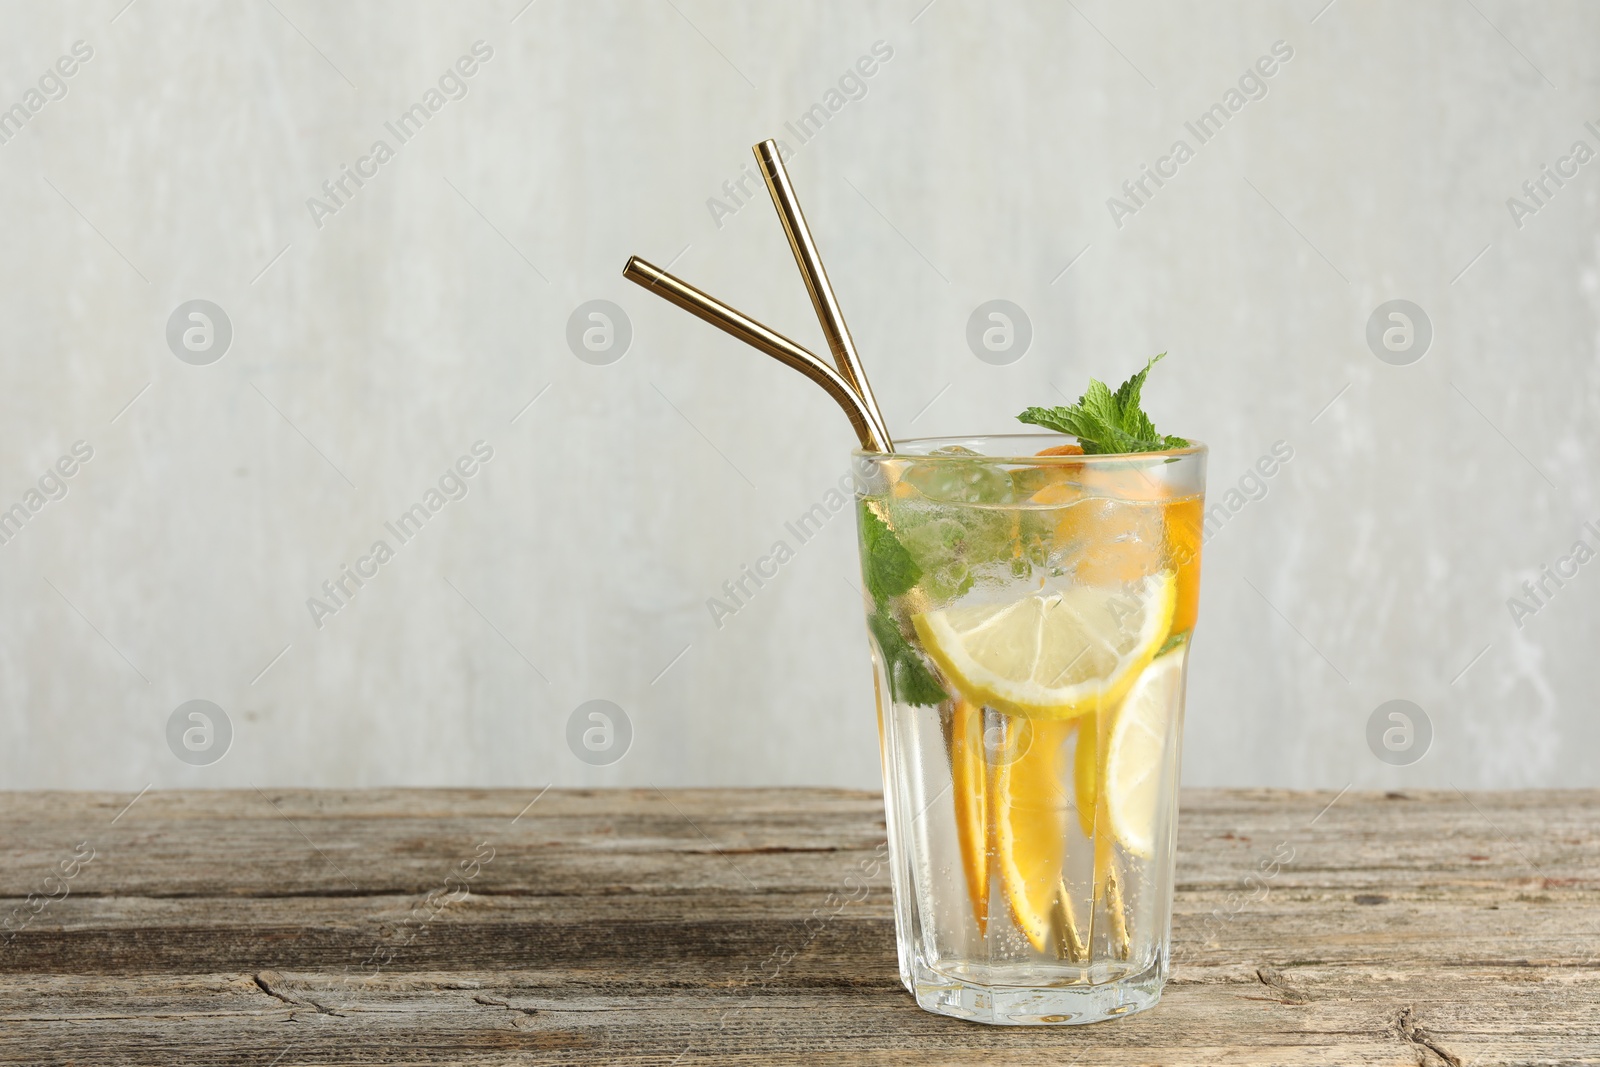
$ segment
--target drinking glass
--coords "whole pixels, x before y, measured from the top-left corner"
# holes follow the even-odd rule
[[[933,1012],[993,1024],[1087,1023],[1143,1010],[1157,1003],[1167,974],[1185,672],[1197,607],[1206,449],[1202,445],[1134,455],[1085,456],[1062,434],[900,441],[894,454],[856,452],[857,518],[877,698],[900,976],[921,1007]]]

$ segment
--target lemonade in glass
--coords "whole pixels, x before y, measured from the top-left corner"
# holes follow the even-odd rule
[[[901,979],[923,1008],[990,1024],[1090,1023],[1149,1007],[1158,1000],[1167,970],[1185,669],[1198,603],[1205,447],[1187,441],[1156,451],[1086,456],[1070,436],[1033,434],[898,442],[895,454],[857,452],[857,504],[864,585],[875,670]]]

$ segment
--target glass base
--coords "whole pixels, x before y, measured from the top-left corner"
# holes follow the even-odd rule
[[[928,968],[919,960],[913,960],[911,991],[919,1006],[929,1012],[991,1025],[1079,1025],[1124,1017],[1154,1007],[1160,999],[1165,977],[1159,961],[1141,972],[1106,981],[1031,986],[987,983],[983,984]]]

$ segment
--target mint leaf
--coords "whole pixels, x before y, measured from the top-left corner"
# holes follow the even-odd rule
[[[1051,408],[1029,407],[1017,417],[1020,421],[1075,436],[1087,454],[1114,454],[1147,452],[1186,447],[1190,443],[1184,438],[1159,434],[1141,406],[1142,388],[1150,370],[1167,353],[1161,353],[1147,362],[1146,366],[1127,380],[1113,393],[1105,383],[1093,378],[1076,404]]]
[[[1061,407],[1051,408],[1029,407],[1017,417],[1020,421],[1041,426],[1085,440],[1096,439],[1108,431],[1097,421],[1093,420],[1075,408]]]
[[[1079,406],[1090,419],[1102,426],[1118,427],[1120,422],[1120,410],[1116,398],[1105,384],[1092,378],[1088,387],[1079,401]]]
[[[916,706],[938,705],[949,699],[945,692],[901,632],[899,625],[886,607],[880,606],[879,610],[869,617],[868,624],[885,662],[885,670],[889,681],[891,698],[896,702]]]
[[[887,524],[866,502],[860,504],[864,579],[875,606],[867,621],[883,658],[892,698],[895,702],[920,706],[937,705],[947,700],[948,696],[913,647],[892,610],[890,600],[911,590],[924,575],[921,567]]]
[[[881,608],[888,598],[904,594],[912,588],[921,576],[921,571],[911,555],[885,523],[864,500],[860,505],[861,513],[861,530],[864,549],[863,558],[864,580],[875,603]]]
[[[1166,355],[1161,353],[1147,362],[1146,366],[1123,383],[1117,390],[1114,396],[1115,405],[1118,411],[1136,413],[1143,418],[1140,408],[1141,391],[1150,369],[1155,363]]]
[[[922,661],[908,646],[907,654],[901,658],[895,666],[893,676],[893,684],[898,693],[896,699],[905,704],[915,706],[936,706],[947,701],[949,697]]]

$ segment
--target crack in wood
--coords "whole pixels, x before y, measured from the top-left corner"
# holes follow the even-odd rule
[[[1278,995],[1275,999],[1282,1003],[1296,1005],[1308,1004],[1313,998],[1308,994],[1287,982],[1276,968],[1269,966],[1263,966],[1256,969],[1256,975],[1262,984]]]
[[[506,1001],[482,994],[474,995],[473,1000],[481,1005],[497,1007],[531,1016],[538,1014],[539,1009],[517,1007],[510,1004]]]
[[[1407,1007],[1399,1013],[1396,1026],[1400,1037],[1417,1048],[1419,1067],[1432,1067],[1441,1062],[1449,1067],[1462,1067],[1462,1061],[1439,1044],[1437,1037],[1416,1023],[1413,1008]]]
[[[255,973],[252,977],[255,984],[263,993],[283,1003],[296,1008],[310,1008],[320,1014],[343,1018],[344,1014],[328,1007],[308,997],[299,996],[287,990],[287,981],[277,972],[268,970]]]
[[[526,1017],[532,1017],[539,1014],[539,1009],[513,1006],[507,1001],[483,994],[475,994],[472,999],[477,1003],[481,1005],[500,1008],[517,1014],[518,1018],[513,1022],[513,1026],[520,1027],[523,1023]]]
[[[790,855],[852,853],[858,852],[870,853],[882,845],[872,848],[850,846],[793,846],[771,845],[736,846],[721,847],[713,845],[709,850],[697,847],[664,849],[663,852],[677,854],[687,853],[696,854],[753,855]]]

